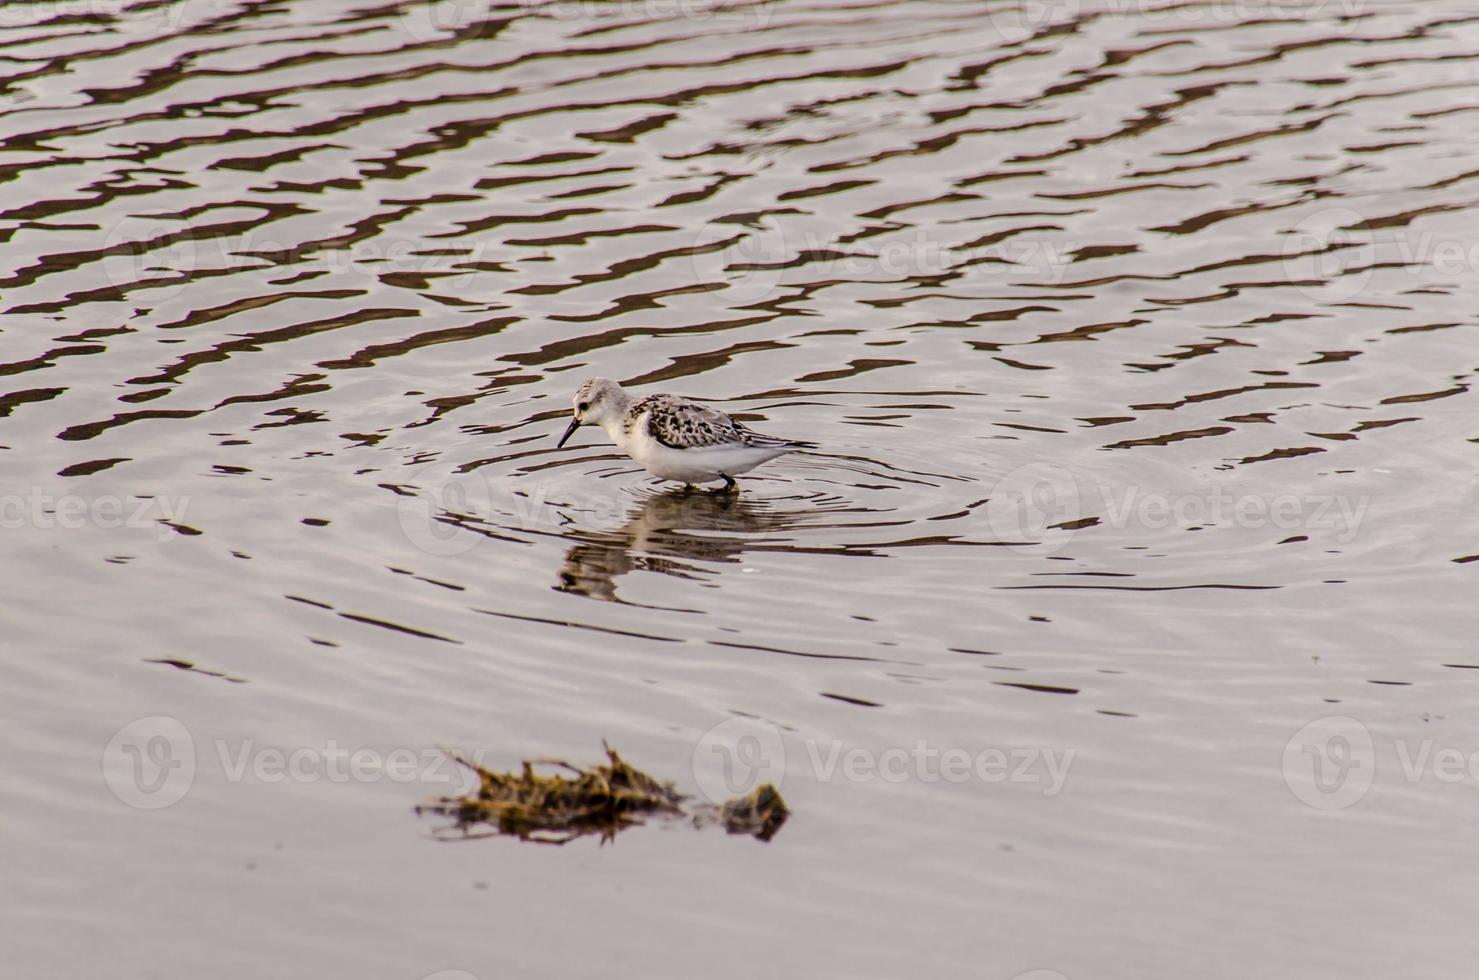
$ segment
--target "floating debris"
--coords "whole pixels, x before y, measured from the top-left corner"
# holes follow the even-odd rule
[[[790,814],[776,787],[768,783],[718,806],[706,805],[684,810],[684,797],[671,785],[632,767],[604,742],[608,763],[584,769],[559,760],[525,760],[520,773],[500,773],[485,768],[453,751],[447,755],[479,776],[480,785],[476,794],[460,797],[443,797],[417,807],[417,812],[450,816],[455,823],[434,833],[439,839],[456,840],[505,835],[539,843],[561,844],[596,833],[603,843],[628,827],[639,825],[650,815],[666,819],[690,817],[696,827],[719,823],[730,833],[750,835],[769,842]],[[568,770],[573,776],[536,773],[536,764]],[[492,830],[476,831],[485,824]]]
[[[712,818],[724,825],[730,834],[748,834],[762,841],[769,841],[789,817],[789,810],[778,791],[772,784],[766,783],[757,787],[745,796],[733,798],[717,808]],[[695,822],[701,825],[710,819],[708,815],[701,812],[695,815]]]

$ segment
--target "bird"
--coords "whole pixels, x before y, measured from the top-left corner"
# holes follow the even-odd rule
[[[581,425],[600,425],[611,440],[651,474],[664,481],[679,481],[688,486],[723,479],[722,492],[732,492],[738,487],[734,477],[783,454],[797,450],[818,448],[815,443],[769,436],[754,431],[720,411],[674,394],[653,394],[638,398],[613,380],[592,377],[580,386],[573,398],[573,417],[555,448],[562,448]]]

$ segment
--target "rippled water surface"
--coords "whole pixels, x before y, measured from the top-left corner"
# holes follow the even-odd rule
[[[0,468],[4,550],[4,952],[15,977],[596,977],[1460,977],[1472,972],[1479,744],[1473,371],[1479,290],[1479,10],[1469,3],[1330,0],[1316,3],[976,2],[562,3],[103,1],[0,8]],[[770,843],[667,824],[550,848],[503,839],[441,843],[412,807],[456,782],[435,747],[479,751],[497,769],[531,756],[595,761],[602,740],[695,796],[756,770],[779,784],[795,815]],[[770,432],[822,445],[751,473],[735,499],[659,487],[590,428],[556,451],[576,385],[595,374],[700,398]],[[152,718],[143,743],[114,734]]]

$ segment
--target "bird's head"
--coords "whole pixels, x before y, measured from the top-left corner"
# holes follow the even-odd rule
[[[610,421],[619,418],[624,406],[623,389],[616,382],[603,378],[593,378],[583,383],[574,395],[572,420],[557,444],[557,448],[562,447],[579,426],[586,424],[605,425]]]

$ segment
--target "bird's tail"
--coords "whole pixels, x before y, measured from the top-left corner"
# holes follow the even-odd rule
[[[815,449],[819,448],[818,444],[806,441],[767,436],[753,436],[750,444],[760,448],[768,448],[788,450],[797,449]]]

